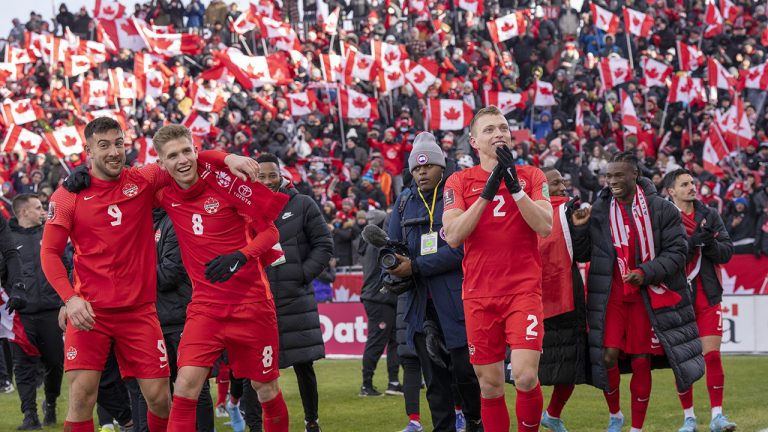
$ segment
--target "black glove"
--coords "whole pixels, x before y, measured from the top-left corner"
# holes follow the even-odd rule
[[[439,328],[434,321],[426,320],[423,325],[425,335],[427,352],[431,360],[437,365],[443,368],[447,368],[442,356],[450,354],[449,353],[442,340],[442,336]]]
[[[17,311],[23,310],[27,305],[26,292],[26,288],[23,282],[18,282],[12,285],[11,294],[6,304],[6,310],[10,313]]]
[[[577,197],[574,197],[566,203],[565,208],[565,213],[567,220],[571,220],[572,213],[579,208],[581,204],[581,201],[579,196],[575,196]]]
[[[480,197],[489,201],[493,201],[494,197],[498,191],[503,176],[502,169],[498,164],[491,173],[481,194]]]
[[[221,255],[215,258],[206,264],[205,276],[207,280],[214,283],[217,282],[224,282],[231,278],[236,272],[240,270],[247,261],[245,255],[238,251],[227,255]]]
[[[519,182],[516,170],[515,157],[509,149],[506,146],[496,147],[496,153],[499,166],[501,166],[504,172],[504,182],[510,194],[515,194],[523,190]]]
[[[65,178],[62,184],[65,189],[73,193],[77,193],[89,187],[91,183],[91,178],[88,167],[84,164],[82,164],[72,170],[69,176]]]
[[[689,246],[694,247],[710,245],[714,241],[715,237],[714,231],[704,228],[697,228],[692,234],[689,240]]]

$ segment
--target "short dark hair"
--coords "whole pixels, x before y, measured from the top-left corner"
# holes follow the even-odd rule
[[[279,160],[276,155],[266,152],[260,155],[256,158],[256,162],[259,163],[275,163],[279,168]]]
[[[108,117],[98,117],[93,120],[89,122],[86,126],[84,130],[84,135],[86,140],[90,139],[94,134],[100,133],[104,133],[112,130],[116,130],[123,134],[122,128],[119,122],[112,118]]]
[[[633,151],[624,151],[616,154],[611,158],[610,162],[615,163],[625,163],[629,164],[634,167],[634,169],[638,170],[639,160]]]
[[[683,175],[690,175],[693,177],[692,173],[688,170],[683,168],[679,168],[666,174],[662,181],[662,188],[667,189],[674,187],[675,181],[676,183],[677,178]]]
[[[18,215],[23,206],[24,206],[33,199],[39,199],[39,195],[32,193],[23,193],[25,194],[20,194],[14,197],[12,201],[12,208],[14,213],[18,218]]]

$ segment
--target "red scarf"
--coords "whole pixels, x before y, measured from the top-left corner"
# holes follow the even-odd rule
[[[625,209],[612,197],[610,205],[610,226],[614,248],[616,252],[618,268],[622,277],[634,270],[629,268],[629,257],[636,252],[629,249],[629,236],[631,232],[624,223]],[[641,262],[646,262],[655,259],[655,247],[651,220],[645,195],[641,187],[638,185],[632,207],[632,214],[641,250]],[[681,296],[670,290],[661,282],[659,285],[647,285],[652,308],[656,309],[675,305],[681,300]],[[624,282],[624,295],[630,295],[638,291],[640,287]]]
[[[686,276],[689,281],[696,277],[700,269],[702,255],[701,254],[701,247],[695,247],[692,260],[686,262]],[[697,226],[695,220],[695,212],[689,217],[681,212],[681,216],[684,228],[688,237],[692,235]]]

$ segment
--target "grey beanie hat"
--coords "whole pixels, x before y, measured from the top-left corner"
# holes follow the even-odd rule
[[[434,135],[428,132],[423,132],[417,135],[413,143],[413,147],[408,160],[409,171],[411,172],[419,166],[429,164],[436,165],[446,168],[445,157],[442,150],[438,144]]]

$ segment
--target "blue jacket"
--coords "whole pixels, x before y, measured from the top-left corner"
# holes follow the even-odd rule
[[[394,205],[387,231],[391,240],[402,240],[404,236],[401,221],[420,218],[424,221],[417,225],[405,227],[405,239],[408,243],[415,281],[415,288],[401,295],[406,296],[405,303],[404,319],[406,323],[406,342],[412,349],[414,345],[413,339],[416,332],[423,332],[423,324],[426,315],[427,301],[430,295],[436,310],[447,348],[452,349],[467,345],[462,296],[462,286],[463,274],[462,270],[463,248],[453,249],[438,235],[438,252],[420,256],[421,236],[429,232],[429,214],[419,195],[416,184],[413,184],[399,195]],[[445,173],[443,182],[439,185],[436,192],[438,196],[435,205],[433,231],[439,233],[442,228],[443,202],[442,197],[444,183],[449,173]],[[431,206],[432,194],[424,197]],[[401,199],[407,200],[400,214]]]

